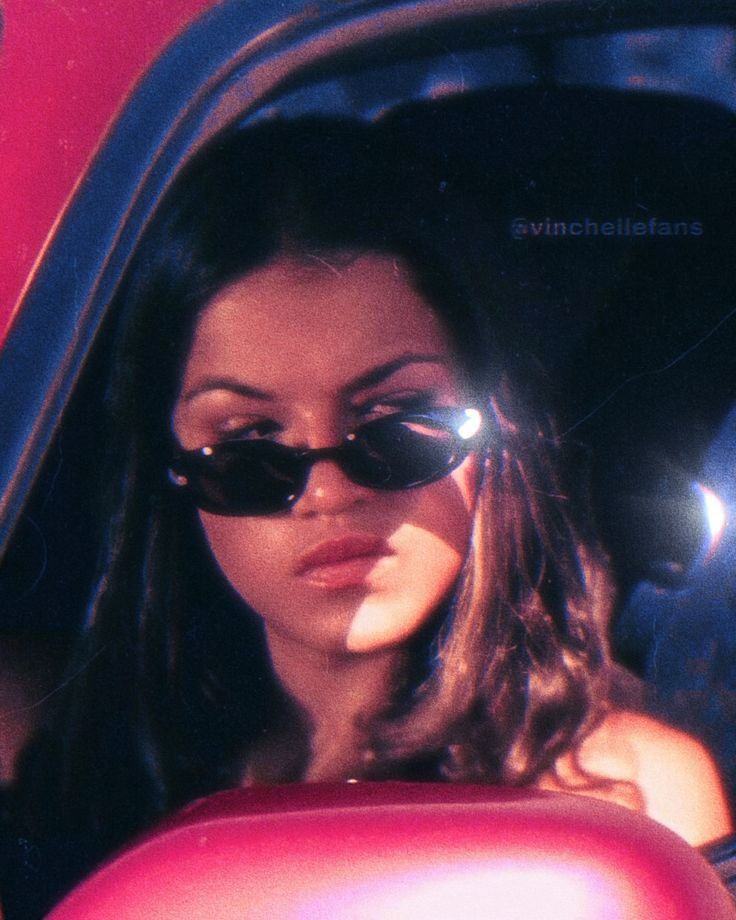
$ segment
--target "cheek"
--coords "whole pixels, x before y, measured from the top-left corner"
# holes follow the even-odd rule
[[[212,553],[223,574],[232,587],[254,610],[259,611],[271,600],[278,587],[279,573],[284,571],[279,550],[283,551],[283,542],[272,533],[274,529],[271,522],[256,518],[242,518],[214,515],[201,512],[200,517],[204,533]]]
[[[389,541],[395,553],[376,574],[374,589],[361,604],[351,624],[347,639],[347,648],[354,652],[364,652],[388,645],[396,645],[408,640],[430,620],[449,595],[459,576],[468,550],[475,502],[477,479],[477,466],[474,459],[470,458],[453,475],[416,493],[417,499],[410,515],[394,532]]]
[[[433,616],[449,594],[461,570],[464,557],[460,551],[427,531],[412,525],[403,525],[390,541],[396,549],[396,554],[382,572],[376,573],[374,588],[360,604],[350,625],[345,645],[349,651],[363,653],[401,645],[411,639]]]

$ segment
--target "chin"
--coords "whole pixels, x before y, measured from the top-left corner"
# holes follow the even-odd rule
[[[346,640],[346,649],[352,653],[370,653],[398,648],[407,644],[418,633],[431,617],[436,605],[423,609],[415,605],[395,606],[379,601],[368,601],[362,604],[351,624]]]

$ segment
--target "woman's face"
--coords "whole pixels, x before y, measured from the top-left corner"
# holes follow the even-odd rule
[[[197,325],[174,415],[174,430],[183,448],[192,449],[234,438],[270,437],[291,446],[316,448],[336,445],[359,423],[424,402],[460,407],[469,397],[446,333],[434,312],[415,290],[402,264],[384,255],[336,256],[296,260],[283,256],[226,287],[206,306]],[[333,460],[319,460],[312,468],[305,490],[292,509],[267,516],[230,517],[200,512],[203,528],[216,561],[235,590],[263,618],[270,641],[287,642],[329,654],[364,653],[398,648],[415,634],[451,591],[466,553],[477,479],[475,459],[472,455],[443,480],[405,491],[377,491],[351,482]]]

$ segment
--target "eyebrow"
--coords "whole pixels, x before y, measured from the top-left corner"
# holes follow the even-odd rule
[[[187,403],[207,392],[219,390],[226,390],[237,395],[262,401],[269,401],[274,399],[274,394],[250,385],[228,376],[206,376],[196,386],[186,392],[182,400]]]
[[[413,364],[434,364],[447,366],[447,360],[443,355],[407,353],[368,370],[349,381],[342,389],[348,395],[353,395],[358,392],[381,383],[406,366]],[[183,396],[183,402],[188,403],[204,393],[217,390],[225,390],[240,396],[266,402],[276,398],[273,393],[242,382],[230,376],[207,376]]]
[[[346,394],[351,395],[382,382],[406,366],[413,364],[435,364],[447,367],[448,362],[447,358],[438,354],[427,354],[407,353],[375,367],[361,374],[346,384],[344,390]]]

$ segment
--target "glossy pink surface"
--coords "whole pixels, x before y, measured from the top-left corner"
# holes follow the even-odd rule
[[[96,147],[133,84],[159,52],[197,13],[215,4],[216,0],[66,0],[57,3],[46,0],[8,0],[4,5],[4,28],[0,53],[0,237],[0,343],[4,336],[10,316],[47,236]]]
[[[438,918],[492,917],[507,920],[547,917],[563,920],[640,920],[647,917],[674,920],[715,920],[733,916],[730,900],[705,860],[676,836],[650,820],[613,805],[582,797],[470,786],[386,783],[251,788],[223,793],[193,805],[88,879],[50,915],[53,920],[84,920],[88,918],[239,918]]]

